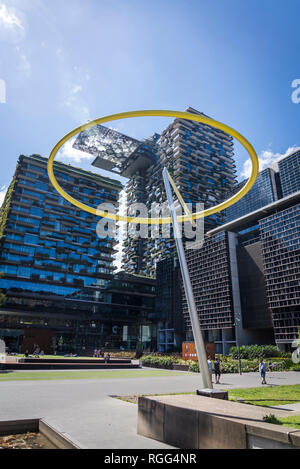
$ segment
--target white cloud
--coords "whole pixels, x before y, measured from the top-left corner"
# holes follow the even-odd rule
[[[90,120],[90,113],[88,108],[82,99],[78,99],[76,95],[75,96],[73,92],[64,102],[64,105],[69,109],[72,116],[75,119],[80,123],[84,123]]]
[[[90,120],[90,112],[84,98],[81,94],[83,90],[83,86],[79,83],[69,83],[67,87],[66,94],[63,101],[63,105],[68,108],[73,118],[75,118],[78,122],[82,123],[86,122]],[[80,81],[80,76],[79,79]]]
[[[28,58],[28,53],[24,49],[24,41],[27,29],[27,21],[26,16],[23,11],[11,7],[7,7],[5,3],[0,0],[0,44],[7,44],[7,46],[2,48],[1,55],[1,59],[3,62],[8,64],[8,70],[10,70],[13,66],[15,74],[10,79],[10,81],[18,82],[30,77],[31,73],[31,64]]]
[[[7,191],[7,187],[6,186],[2,186],[0,189],[0,208],[2,205]]]
[[[283,154],[279,153],[275,153],[270,150],[265,150],[261,152],[258,158],[259,160],[259,169],[260,171],[277,163],[281,159],[296,151],[300,149],[300,147],[292,146],[287,149]],[[243,164],[243,170],[240,175],[242,179],[246,179],[250,178],[252,166],[250,158]]]
[[[70,160],[74,162],[79,163],[83,160],[90,160],[94,158],[94,155],[89,154],[73,148],[73,145],[75,141],[75,137],[65,143],[58,155],[58,160],[66,162],[70,162]]]
[[[71,90],[72,94],[76,94],[80,92],[83,89],[81,85],[73,85]]]
[[[24,75],[28,78],[30,77],[31,73],[31,64],[27,56],[22,49],[18,46],[16,48],[17,55],[18,53],[19,62],[17,68],[19,72],[22,72],[22,76],[24,76]]]
[[[2,4],[0,8],[0,27],[3,26],[6,28],[13,29],[18,28],[24,30],[24,27],[20,18],[18,17],[13,8],[9,8],[4,4]]]
[[[60,61],[60,72],[59,74],[61,82],[61,104],[69,113],[72,117],[74,119],[81,124],[91,120],[90,115],[90,111],[87,103],[85,90],[87,84],[90,79],[90,74],[88,70],[77,65],[71,65],[64,53],[63,48],[58,48],[55,53]]]

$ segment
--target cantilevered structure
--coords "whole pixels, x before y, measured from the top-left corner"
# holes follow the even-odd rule
[[[150,212],[151,203],[165,203],[165,196],[161,170],[165,167],[168,170],[183,198],[186,203],[203,203],[205,209],[214,206],[224,200],[226,194],[232,190],[235,182],[235,164],[233,158],[233,148],[232,137],[222,131],[205,124],[183,119],[175,119],[160,135],[156,134],[141,142],[101,126],[97,126],[91,130],[80,133],[74,146],[79,149],[97,156],[92,165],[104,169],[111,169],[130,179],[126,187],[128,203],[140,202],[145,203]],[[157,238],[159,239],[127,239],[124,243],[123,267],[125,271],[141,274],[154,276],[157,262],[171,255],[175,255],[175,243],[173,239]],[[223,212],[205,218],[205,230],[213,229],[225,221]],[[185,111],[196,114],[203,114],[188,106]],[[114,138],[118,144],[113,143]]]

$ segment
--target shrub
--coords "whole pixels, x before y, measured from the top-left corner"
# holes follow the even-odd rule
[[[221,366],[221,372],[224,373],[237,373],[239,370],[238,366],[238,362],[233,362],[235,361],[229,362],[223,362],[223,360],[222,359]],[[191,362],[189,366],[189,371],[192,372],[199,372],[199,366],[198,362]]]
[[[294,371],[300,371],[300,363],[296,364],[294,364],[291,366],[291,370]]]
[[[248,360],[242,359],[241,362],[242,368],[242,372],[253,372],[258,371],[259,367],[259,361],[258,359],[254,360]]]
[[[197,361],[186,361],[181,359],[178,354],[165,355],[160,353],[154,353],[147,355],[143,355],[141,359],[143,366],[156,368],[173,369],[173,363],[189,365],[189,372],[199,372],[199,366]],[[272,369],[275,371],[300,370],[300,364],[294,364],[290,358],[282,358],[272,356],[266,360],[267,367],[269,362],[276,366]],[[239,373],[239,362],[231,356],[227,356],[215,355],[219,358],[221,366],[221,373]],[[246,359],[242,358],[241,360],[242,372],[258,372],[259,366],[259,358]]]
[[[290,357],[290,355],[279,351],[275,345],[246,345],[240,347],[240,357],[243,359],[258,359],[274,357]],[[238,347],[231,347],[230,352],[230,356],[235,359],[238,359]]]
[[[148,355],[150,356],[143,356],[142,359],[142,365],[148,367],[160,368],[171,369],[173,368],[173,364],[174,360],[172,358],[168,357],[162,357],[154,356]]]
[[[289,359],[273,358],[269,360],[275,365],[273,369],[275,371],[300,370],[300,364],[296,365]],[[228,373],[239,373],[239,362],[230,357],[220,357],[221,373],[225,374]],[[242,373],[251,372],[258,372],[259,368],[259,359],[255,359],[251,360],[242,359],[241,361]],[[198,362],[190,362],[189,371],[192,372],[199,372],[199,367]]]
[[[275,358],[271,358],[273,359],[270,359],[274,366],[273,370],[276,371],[284,371],[291,370],[293,365],[293,363],[291,359],[285,358],[281,359]]]
[[[282,423],[277,418],[274,414],[268,414],[270,415],[266,415],[263,417],[263,421],[269,423],[280,425],[282,425]]]
[[[192,372],[198,372],[199,374],[199,366],[198,362],[190,362],[189,366],[189,370],[187,371]]]
[[[134,359],[136,355],[136,352],[134,351],[118,351],[116,352],[110,352],[111,357],[116,358],[127,358]]]
[[[182,355],[180,353],[174,352],[170,353],[162,352],[144,352],[143,354],[144,356],[161,357],[166,357],[171,358],[175,361],[179,359],[182,359]]]

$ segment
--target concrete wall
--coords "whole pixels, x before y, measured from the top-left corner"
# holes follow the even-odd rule
[[[205,397],[192,395],[168,396],[140,397],[138,403],[138,434],[157,440],[181,449],[250,449],[261,448],[284,449],[300,449],[300,431],[291,428],[265,423],[262,419],[263,415],[270,413],[270,409]],[[283,416],[287,412],[276,410],[271,410],[274,414]]]
[[[265,344],[275,344],[270,311],[268,310],[265,289],[260,242],[245,248],[238,246],[237,234],[228,231],[228,238],[230,262],[232,289],[233,306],[236,328],[236,335],[240,345]]]
[[[265,282],[263,262],[261,242],[257,242],[246,246],[238,246],[237,250],[237,254],[240,286],[241,302],[243,317],[243,324],[244,328],[248,328],[272,330],[272,318],[271,313],[268,307]],[[273,335],[272,339],[275,344],[274,335]]]

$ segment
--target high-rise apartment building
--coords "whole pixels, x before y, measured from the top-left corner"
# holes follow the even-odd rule
[[[282,193],[283,197],[287,196],[300,190],[300,150],[295,152],[282,159],[278,163],[279,173],[280,177],[280,181],[282,189]]]
[[[228,352],[231,343],[238,341],[242,344],[261,343],[270,343],[273,339],[281,349],[288,348],[297,337],[300,326],[300,269],[300,214],[299,210],[300,190],[300,151],[297,151],[278,161],[278,168],[268,168],[260,172],[252,189],[238,202],[226,210],[226,224],[209,231],[202,249],[198,251],[186,251],[201,326],[204,331],[206,340],[214,341],[217,350]],[[192,333],[186,302],[183,298],[183,310],[187,337]],[[229,196],[241,189],[246,180],[236,186]]]
[[[0,309],[0,336],[15,350],[21,345],[25,336],[28,345],[28,335],[46,351],[50,351],[53,343],[59,344],[61,349],[70,352],[107,344],[111,347],[133,348],[143,340],[149,345],[151,341],[155,287],[154,282],[148,279],[139,279],[131,276],[115,277],[113,264],[116,240],[108,235],[105,239],[97,237],[96,226],[99,218],[81,210],[62,198],[50,183],[47,172],[47,159],[37,155],[20,156],[15,173],[1,210],[0,272],[4,273],[0,281],[0,288],[6,296],[6,302]],[[85,204],[97,207],[102,202],[117,204],[122,186],[119,181],[78,169],[55,161],[54,170],[57,180],[68,193]]]
[[[289,349],[293,341],[297,338],[300,325],[300,266],[300,191],[290,195],[212,230],[207,233],[203,247],[199,250],[189,250],[186,254],[201,327],[204,332],[205,340],[215,343],[215,350],[220,353],[228,353],[231,345],[238,343],[242,345],[276,343],[281,349]],[[187,338],[192,339],[187,303],[184,298],[183,309]]]
[[[88,131],[82,132],[75,143],[75,147],[98,156],[93,164],[98,167],[116,169],[121,174],[129,179],[127,186],[127,196],[128,204],[139,202],[145,203],[150,215],[151,203],[163,203],[166,199],[162,178],[162,168],[166,167],[174,180],[186,203],[203,203],[205,209],[220,203],[228,192],[232,190],[235,182],[235,166],[233,158],[233,148],[232,137],[221,131],[205,124],[183,119],[176,119],[159,135],[155,134],[151,138],[139,143],[135,140],[101,126],[94,129],[92,133]],[[135,239],[128,237],[124,243],[124,251],[123,266],[125,271],[154,276],[157,262],[175,253],[174,239],[170,238],[144,239]],[[224,223],[224,214],[220,212],[205,219],[205,227],[206,231]],[[190,107],[185,110],[191,113],[202,114]],[[120,143],[117,148],[112,141]]]
[[[297,337],[300,326],[300,203],[260,220],[259,225],[261,235],[267,298],[269,308],[272,314],[275,337],[277,344],[283,344],[290,343]]]
[[[234,321],[235,323],[232,289],[232,264],[237,262],[232,258],[229,246],[231,233],[222,232],[210,238],[206,237],[203,247],[198,250],[190,250],[186,252],[187,260],[196,306],[199,313],[199,322],[206,341],[214,342],[218,353],[223,352],[228,353],[230,345],[234,345]],[[182,304],[186,330],[188,340],[193,340],[191,325],[187,302],[184,294]],[[227,348],[218,348],[226,341]]]
[[[229,222],[271,203],[275,201],[279,198],[278,191],[279,193],[276,174],[273,168],[267,168],[259,173],[255,183],[248,193],[240,200],[231,206],[226,211],[226,221]],[[246,184],[245,180],[236,185],[232,193],[228,194],[228,197],[233,195],[239,191]]]
[[[156,272],[156,297],[155,308],[157,320],[157,347],[158,351],[163,352],[181,350],[181,345],[184,338],[184,322],[182,312],[182,292],[180,287],[181,279],[180,268],[178,258],[170,257],[158,262]]]

